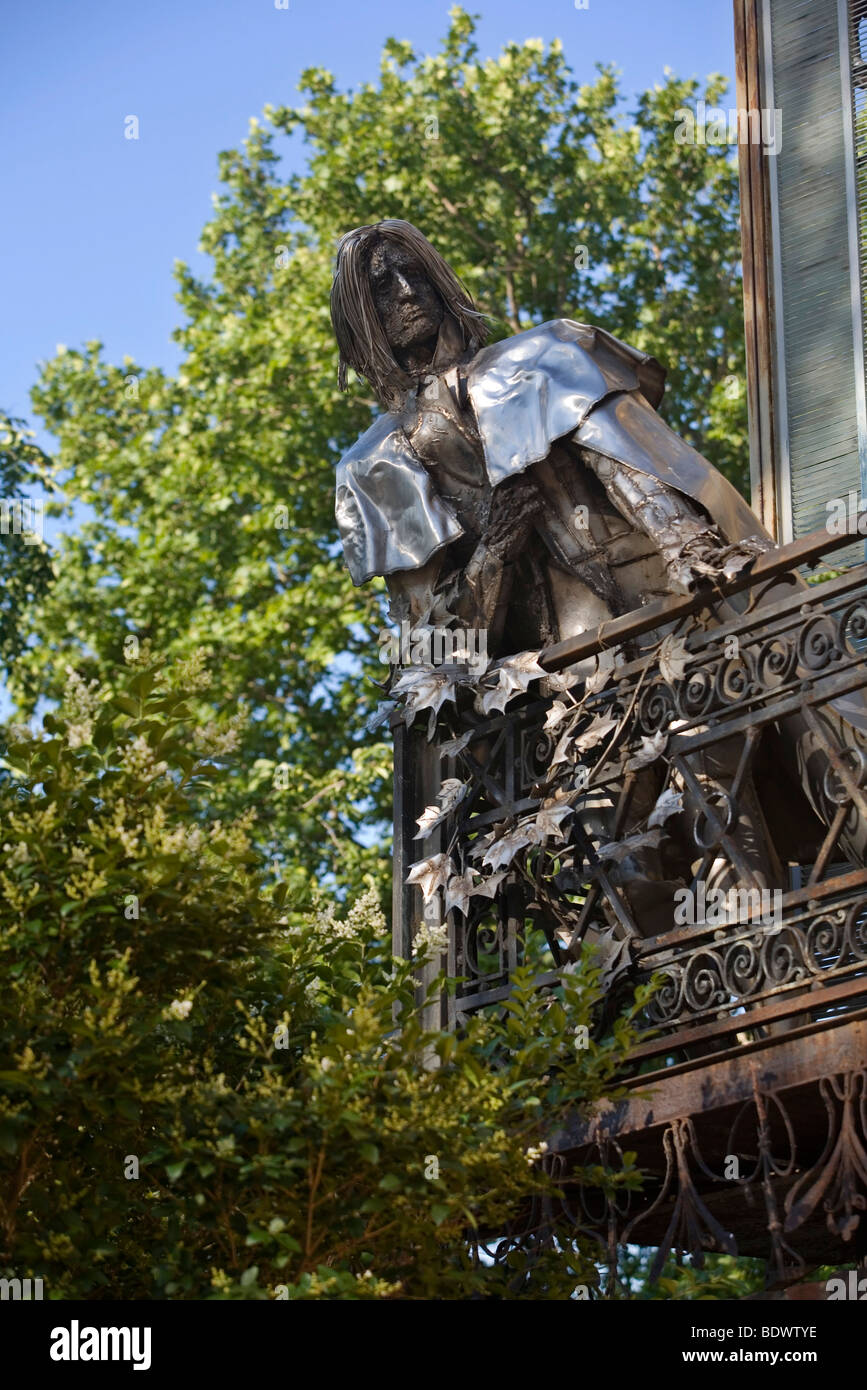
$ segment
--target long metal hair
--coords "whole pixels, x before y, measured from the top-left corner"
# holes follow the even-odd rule
[[[356,228],[343,235],[339,241],[330,300],[332,322],[339,348],[338,383],[340,390],[347,390],[346,369],[351,366],[370,383],[381,402],[392,409],[399,403],[403,394],[417,383],[395,360],[376,310],[369,279],[369,260],[374,247],[384,240],[396,244],[413,256],[424,270],[442,300],[446,310],[459,325],[465,349],[476,351],[486,340],[488,332],[483,315],[475,309],[472,298],[444,259],[418,229],[402,219],[387,219]]]

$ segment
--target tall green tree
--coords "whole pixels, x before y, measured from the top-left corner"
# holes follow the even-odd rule
[[[218,679],[200,698],[203,718],[245,701],[250,716],[238,771],[214,792],[214,811],[232,816],[255,804],[260,844],[294,864],[300,879],[315,879],[327,866],[346,884],[386,872],[390,749],[364,726],[383,671],[372,635],[383,623],[383,587],[354,591],[343,567],[333,517],[333,466],[377,408],[363,382],[339,396],[327,299],[336,238],[350,226],[393,215],[414,220],[454,265],[501,336],[559,315],[599,324],[663,359],[671,371],[666,417],[737,480],[744,480],[745,445],[735,169],[726,148],[675,143],[676,110],[700,97],[715,103],[725,88],[717,77],[705,87],[668,76],[626,113],[614,70],[604,68],[589,85],[576,82],[557,42],[509,44],[496,59],[479,56],[471,16],[456,8],[440,52],[426,57],[393,38],[384,45],[379,80],[345,93],[322,68],[304,73],[302,105],[269,107],[241,147],[220,156],[221,193],[201,241],[214,267],[208,280],[177,267],[182,365],[176,376],[126,360],[112,365],[96,340],[49,361],[32,395],[36,412],[60,442],[53,469],[70,505],[86,503],[93,518],[62,540],[54,586],[30,612],[31,643],[10,670],[11,687],[25,712],[43,695],[58,695],[71,662],[85,679],[110,679],[131,638],[169,659],[206,647]],[[285,176],[278,151],[283,137],[301,134],[308,156],[305,172]]]

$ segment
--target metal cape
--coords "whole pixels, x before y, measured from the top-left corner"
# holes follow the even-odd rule
[[[764,532],[749,507],[723,476],[665,426],[654,410],[664,394],[664,370],[656,360],[618,341],[604,330],[561,318],[482,349],[466,367],[467,386],[482,441],[488,478],[494,486],[546,457],[554,442],[572,434],[582,445],[617,458],[692,497],[706,508],[730,541]],[[335,512],[348,570],[356,586],[375,576],[421,567],[438,550],[464,533],[452,510],[438,496],[427,469],[412,448],[398,414],[387,413],[379,417],[342,459],[337,468]]]

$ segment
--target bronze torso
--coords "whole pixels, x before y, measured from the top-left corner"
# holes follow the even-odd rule
[[[493,490],[487,475],[483,448],[466,390],[466,375],[458,366],[442,374],[429,376],[416,393],[409,398],[402,420],[403,427],[415,452],[426,468],[439,496],[455,514],[465,532],[461,540],[467,542],[469,551],[486,532],[490,515]]]
[[[524,475],[524,489],[530,481],[541,501],[532,540],[516,561],[518,583],[512,585],[509,626],[528,641],[563,636],[563,597],[568,589],[569,629],[573,630],[582,605],[582,591],[588,599],[587,624],[599,622],[601,603],[610,615],[626,611],[648,591],[665,588],[657,566],[644,564],[655,553],[652,545],[624,521],[586,461],[581,447],[564,440]],[[464,535],[451,543],[442,561],[445,572],[461,569],[488,530],[494,493],[485,464],[484,451],[468,391],[466,373],[460,365],[438,375],[430,375],[408,399],[400,421],[414,452],[423,464],[436,491],[460,522]],[[641,570],[628,575],[625,590],[617,573],[634,570],[637,563]],[[527,609],[530,602],[541,631]]]

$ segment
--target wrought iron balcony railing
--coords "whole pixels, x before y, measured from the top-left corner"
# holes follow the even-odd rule
[[[465,869],[493,829],[521,827],[556,797],[566,797],[573,812],[567,834],[535,849],[507,874],[493,898],[474,896],[449,912],[448,969],[462,984],[443,1006],[451,1020],[505,999],[516,962],[534,960],[540,987],[550,987],[587,938],[601,946],[614,1000],[619,984],[657,974],[663,983],[647,1013],[648,1036],[636,1059],[645,1069],[754,1043],[771,1032],[821,1026],[867,1005],[867,870],[853,867],[853,848],[867,850],[867,712],[860,693],[867,684],[867,564],[807,586],[798,575],[853,540],[821,532],[760,557],[745,575],[688,597],[668,597],[544,651],[539,662],[552,676],[595,658],[596,675],[567,694],[573,756],[563,760],[552,690],[486,718],[460,701],[449,730],[430,744],[415,732],[396,727],[396,949],[409,955],[413,924],[432,913],[405,882],[407,868],[419,855],[416,819],[444,778],[467,782],[467,792],[432,843],[452,850]],[[760,825],[778,870],[772,889],[757,871],[749,843]],[[648,817],[662,790],[672,801],[674,820],[648,832]],[[673,912],[677,894],[693,906],[686,920]],[[444,758],[439,747],[446,736],[464,745]],[[679,865],[670,868],[677,838],[679,832]]]

